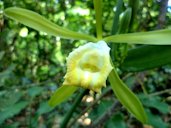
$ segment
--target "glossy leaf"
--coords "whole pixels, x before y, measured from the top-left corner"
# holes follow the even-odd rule
[[[59,26],[53,23],[40,15],[39,14],[29,10],[15,7],[12,7],[5,9],[5,14],[6,16],[11,18],[23,24],[39,31],[41,31],[46,32],[46,33],[51,35],[58,36],[69,39],[78,39],[87,40],[95,42],[97,41],[97,39],[88,35],[75,32]]]
[[[130,23],[131,19],[132,9],[131,8],[127,8],[122,14],[121,21],[120,19],[119,31],[118,29],[119,33],[126,33],[128,30]]]
[[[171,46],[165,45],[167,46],[160,46],[144,45],[146,46],[141,46],[136,48],[129,51],[127,57],[126,56],[125,60],[121,66],[121,69],[127,71],[141,71],[145,70],[162,66],[167,64],[171,64],[171,58],[170,60],[171,54]]]
[[[73,86],[69,86],[65,85],[67,86],[62,86],[54,92],[54,93],[51,97],[48,103],[49,103],[49,105],[53,107],[60,104],[61,103],[69,98],[78,88],[78,87]]]
[[[110,74],[109,76],[109,80],[111,84],[113,90],[118,99],[128,110],[130,112],[140,121],[143,123],[146,123],[147,121],[146,114],[143,107],[141,103],[135,94],[121,81],[117,73],[115,67]]]
[[[137,44],[144,44],[161,45],[171,45],[171,29],[163,29],[165,30],[161,30],[146,32],[139,32],[135,33],[121,34],[107,37],[103,39],[106,42],[111,42],[116,43],[120,42],[120,43]]]

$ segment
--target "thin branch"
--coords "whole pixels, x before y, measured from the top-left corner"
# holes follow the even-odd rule
[[[136,76],[137,81],[141,87],[143,91],[144,94],[147,95],[148,95],[148,93],[146,89],[146,86],[145,88],[143,81],[144,83],[144,73],[141,73]]]
[[[109,118],[113,117],[111,116],[118,110],[115,108],[121,107],[121,103],[120,105],[119,101],[117,101],[113,104],[112,105],[104,114],[103,114],[89,126],[87,127],[90,128],[99,128],[103,125],[101,124],[105,124],[103,123],[106,122]]]
[[[157,92],[149,94],[148,96],[154,96],[161,95],[167,93],[171,93],[171,89],[167,89]]]
[[[168,0],[161,0],[160,3],[160,10],[158,20],[158,24],[157,29],[161,29],[165,27],[166,22],[166,18],[167,8]]]
[[[111,91],[112,91],[111,87],[108,88],[104,91],[102,95],[101,95],[90,105],[86,108],[77,116],[72,120],[73,121],[69,123],[68,126],[69,128],[74,125],[75,122],[83,115],[88,111],[91,109],[93,109],[96,104],[97,104],[100,99],[101,99],[107,94]]]
[[[70,119],[71,119],[71,117],[74,112],[79,104],[80,104],[83,97],[88,91],[89,90],[83,90],[82,92],[78,94],[71,108],[68,112],[64,118],[63,122],[61,124],[61,128],[66,128]]]

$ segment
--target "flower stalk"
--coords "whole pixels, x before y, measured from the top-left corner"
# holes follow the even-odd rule
[[[96,30],[97,38],[98,40],[102,40],[102,0],[93,0],[94,4],[95,13],[96,25]]]

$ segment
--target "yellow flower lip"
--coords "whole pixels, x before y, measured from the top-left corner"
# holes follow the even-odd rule
[[[111,66],[109,53],[110,49],[104,41],[100,41],[96,43],[92,43],[90,42],[84,45],[79,47],[69,54],[68,58],[67,59],[67,72],[64,78],[65,78],[63,85],[79,86],[85,88],[92,90],[96,92],[101,92],[101,88],[106,86],[106,80],[108,76],[112,69],[112,66]]]

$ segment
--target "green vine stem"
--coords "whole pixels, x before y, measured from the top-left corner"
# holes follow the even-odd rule
[[[63,122],[61,123],[61,127],[59,128],[66,128],[69,121],[72,115],[76,109],[79,104],[80,104],[83,97],[89,90],[84,90],[86,89],[80,91],[82,92],[80,93],[76,96],[76,98],[71,108],[68,112],[64,118]]]
[[[96,29],[97,39],[100,40],[102,39],[102,0],[93,0],[94,4],[95,13],[96,23]]]
[[[123,1],[124,0],[117,0],[116,8],[115,15],[113,19],[112,30],[111,31],[111,35],[115,35],[118,31],[119,21],[119,17],[122,11]],[[116,61],[116,57],[115,59],[116,55],[115,57],[117,50],[117,46],[120,44],[112,44],[114,43],[110,44],[111,50],[111,55],[112,61]]]
[[[115,35],[117,33],[119,24],[119,17],[122,11],[123,1],[124,0],[117,0],[116,10],[115,15],[113,19],[112,30],[111,31],[111,35]]]

